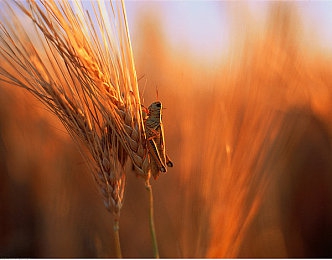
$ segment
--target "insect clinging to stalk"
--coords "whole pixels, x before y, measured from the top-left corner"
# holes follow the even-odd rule
[[[151,159],[151,171],[155,180],[159,176],[159,172],[167,172],[167,167],[173,167],[173,164],[167,155],[165,149],[164,131],[162,121],[162,106],[161,102],[157,101],[149,106],[146,112],[147,116],[145,120],[145,127],[147,139],[147,146]]]

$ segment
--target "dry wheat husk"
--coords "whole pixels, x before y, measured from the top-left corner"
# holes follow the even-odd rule
[[[138,174],[147,180],[149,176],[149,159],[146,155],[145,136],[140,99],[124,6],[122,2],[91,1],[87,10],[84,1],[39,1],[27,0],[26,2],[12,1],[1,4],[0,43],[0,55],[4,61],[0,68],[1,80],[29,91],[43,103],[60,119],[70,135],[80,144],[82,154],[88,161],[93,176],[103,196],[106,208],[118,218],[122,204],[125,181],[124,168],[127,158],[131,160]]]

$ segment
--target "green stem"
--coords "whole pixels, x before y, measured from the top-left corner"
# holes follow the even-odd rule
[[[114,239],[116,255],[117,258],[122,258],[121,248],[120,244],[119,231],[119,221],[118,219],[114,219],[113,229],[114,233]]]
[[[149,201],[150,205],[149,210],[149,214],[150,230],[152,239],[154,255],[155,258],[159,258],[159,253],[158,246],[155,229],[154,220],[154,216],[153,199],[153,195],[152,188],[149,182],[149,180],[147,180],[146,183],[146,189],[148,190],[149,194]]]

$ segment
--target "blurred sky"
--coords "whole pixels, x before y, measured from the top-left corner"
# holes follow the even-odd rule
[[[209,55],[215,55],[215,50],[221,51],[227,46],[229,39],[229,29],[227,25],[228,16],[226,8],[222,2],[212,1],[200,2],[202,1],[155,1],[151,2],[143,1],[128,1],[126,4],[130,29],[132,37],[140,37],[135,33],[140,30],[136,25],[139,25],[139,21],[143,15],[147,15],[152,12],[156,13],[157,21],[166,35],[166,38],[169,42],[171,48],[180,49],[185,49],[193,54],[203,50]]]
[[[252,18],[260,24],[265,24],[268,14],[268,9],[269,2],[261,1],[236,2],[224,1],[125,1],[126,5],[129,25],[132,39],[135,43],[135,37],[139,37],[140,25],[140,19],[145,15],[153,13],[156,18],[156,23],[160,23],[161,28],[164,32],[169,42],[171,48],[175,50],[188,52],[196,57],[209,58],[215,58],[217,54],[223,55],[227,50],[230,40],[231,29],[230,26],[232,5],[243,6],[248,10]],[[307,42],[331,52],[332,48],[332,1],[301,1],[292,3],[296,8],[300,21],[304,26],[304,30],[307,36]]]

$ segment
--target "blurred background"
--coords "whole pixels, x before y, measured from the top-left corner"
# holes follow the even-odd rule
[[[332,19],[329,13],[332,8],[332,2],[300,2],[128,1],[126,7],[140,89],[144,104],[148,105],[159,97],[165,108],[163,118],[166,136],[166,148],[175,166],[156,181],[152,181],[155,198],[155,221],[161,256],[170,258],[189,257],[332,257],[332,154],[331,145],[332,123],[331,115],[332,53]],[[104,207],[85,161],[59,121],[31,96],[21,89],[5,86],[0,89],[0,257],[114,257],[111,216]],[[153,257],[148,220],[148,196],[142,179],[137,178],[128,165],[127,184],[120,222],[120,235],[124,257]]]

